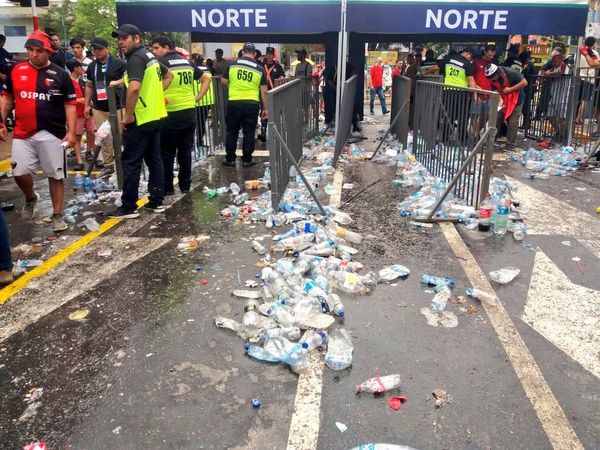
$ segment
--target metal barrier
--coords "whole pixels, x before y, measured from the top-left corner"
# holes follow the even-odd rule
[[[120,105],[117,105],[116,94],[116,90],[123,88],[113,87],[109,87],[107,90],[107,96],[109,111],[109,117],[108,119],[111,126],[111,130],[113,142],[113,146],[115,170],[117,177],[117,184],[119,189],[123,189],[123,174],[121,161],[122,149],[122,139],[120,122],[121,118],[119,118],[117,114]],[[124,97],[120,97],[123,99],[124,102]]]
[[[345,81],[340,107],[339,122],[336,127],[335,142],[335,149],[333,162],[333,166],[336,167],[340,156],[350,136],[352,124],[355,113],[355,99],[357,84],[357,76],[353,75],[352,77]]]
[[[403,145],[403,149],[407,147],[407,142],[409,130],[409,121],[411,109],[410,107],[411,101],[411,80],[407,77],[401,76],[399,77],[393,77],[392,84],[390,130]],[[410,106],[406,109],[407,104]],[[402,111],[403,113],[399,116]]]
[[[417,160],[425,166],[433,176],[439,177],[448,183],[446,192],[442,195],[426,220],[431,220],[435,212],[450,192],[477,208],[484,194],[488,191],[497,121],[498,93],[468,88],[444,86],[444,84],[427,81],[417,81],[414,100],[415,106],[413,152]],[[471,116],[471,107],[476,95],[484,95],[490,98],[487,127],[481,136],[474,126],[476,116]]]
[[[400,75],[399,77],[393,77],[392,83],[391,112],[390,125],[370,159],[373,159],[377,154],[390,133],[394,135],[402,144],[405,150],[407,147],[409,128],[409,120],[410,116],[413,112],[414,106],[411,96],[411,79]]]
[[[282,84],[268,92],[267,97],[269,116],[268,131],[267,135],[270,160],[271,180],[271,197],[273,209],[277,211],[281,200],[290,180],[290,168],[294,167],[306,186],[323,214],[326,213],[300,169],[300,165],[303,155],[303,131],[300,125],[303,119],[303,110],[297,107],[302,103],[303,87],[302,80],[297,79]]]
[[[274,87],[281,86],[297,79],[300,79],[302,83],[302,110],[303,140],[308,140],[315,136],[319,131],[319,111],[321,98],[321,93],[319,89],[319,79],[311,76],[309,77],[287,77],[274,80]]]
[[[582,146],[587,153],[594,154],[598,150],[600,133],[600,122],[597,121],[600,117],[600,78],[594,69],[582,68],[579,73],[579,77],[575,77],[573,89],[573,104],[571,116],[572,120],[570,129],[571,135],[570,143],[575,146]]]
[[[573,115],[575,107],[573,95],[576,91],[576,77],[570,76],[553,77],[536,75],[530,77],[527,96],[528,102],[527,106],[524,110],[523,121],[523,126],[525,130],[525,137],[537,140],[543,140],[550,139],[557,143],[566,144],[570,141],[570,127],[573,121]]]
[[[210,156],[214,156],[218,149],[222,149],[225,145],[226,131],[225,118],[227,99],[227,87],[221,84],[221,76],[212,77],[210,88],[205,95],[197,104],[195,109],[196,115],[196,127],[194,151],[194,159],[197,160]]]

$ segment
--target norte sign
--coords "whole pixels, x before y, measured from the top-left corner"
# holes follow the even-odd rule
[[[250,33],[315,33],[339,31],[340,25],[341,3],[337,0],[224,0],[219,1],[155,0],[138,1],[132,0],[117,0],[117,15],[119,24],[126,23],[135,24],[145,31],[166,31]]]
[[[348,0],[348,8],[347,25],[348,31],[367,33],[432,34],[540,34],[580,36],[584,33],[588,7],[586,0],[536,0],[522,1],[464,0],[460,2],[449,0],[428,1],[424,0]]]

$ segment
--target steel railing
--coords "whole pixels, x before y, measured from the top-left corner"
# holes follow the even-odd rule
[[[344,82],[344,88],[340,105],[339,123],[337,124],[335,138],[335,149],[334,153],[333,166],[336,167],[340,156],[350,136],[355,112],[355,98],[357,86],[357,76],[354,75]]]
[[[302,86],[302,111],[303,139],[307,141],[319,133],[319,115],[321,99],[321,91],[319,88],[319,79],[311,76],[309,77],[291,77],[281,78],[274,80],[274,87],[281,86],[297,79],[301,80]]]
[[[267,139],[270,160],[271,182],[271,197],[273,210],[278,210],[282,199],[290,181],[290,171],[292,167],[302,179],[322,213],[326,213],[302,172],[300,166],[303,156],[303,130],[302,123],[304,115],[303,110],[297,106],[301,104],[304,91],[303,86],[303,80],[297,79],[282,84],[268,92],[267,97],[269,116]]]
[[[498,93],[468,88],[452,87],[439,83],[427,81],[417,81],[414,100],[413,152],[417,160],[423,164],[433,176],[439,177],[447,183],[447,190],[439,201],[438,207],[451,191],[457,197],[476,207],[488,189],[492,162],[494,140],[497,123]],[[489,111],[487,115],[487,124],[485,130],[478,130],[475,124],[477,116],[473,116],[471,110],[473,102],[489,98]],[[436,212],[434,208],[428,219]]]

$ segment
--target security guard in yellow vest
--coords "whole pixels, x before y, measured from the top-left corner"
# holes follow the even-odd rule
[[[144,208],[155,213],[164,212],[163,201],[163,166],[160,154],[160,120],[167,116],[163,89],[167,89],[173,78],[173,74],[143,47],[140,28],[129,24],[124,24],[117,30],[112,32],[112,36],[118,39],[120,51],[127,57],[127,67],[123,80],[127,88],[125,104],[125,112],[122,120],[124,149],[121,160],[123,176],[122,206],[109,215],[115,218],[138,218],[137,206],[139,183],[143,161],[148,166],[149,172],[148,188],[149,192],[149,201]]]
[[[174,195],[173,174],[175,157],[177,157],[179,169],[178,173],[179,187],[183,194],[189,192],[191,186],[192,154],[196,124],[195,108],[196,104],[206,93],[210,87],[211,77],[203,75],[202,71],[179,53],[175,51],[175,47],[171,39],[165,36],[160,36],[153,39],[152,44],[152,51],[155,57],[173,73],[174,80],[165,91],[167,116],[162,122],[161,129],[161,153],[164,169],[164,195]],[[196,85],[197,80],[201,81],[200,91],[196,94]]]
[[[222,83],[229,86],[226,119],[227,134],[226,141],[226,158],[222,164],[229,166],[235,166],[237,142],[240,128],[243,132],[243,148],[242,163],[243,167],[248,167],[257,163],[252,160],[254,149],[254,138],[259,112],[261,98],[264,106],[262,113],[263,118],[268,117],[267,108],[267,78],[263,66],[254,60],[256,52],[254,44],[246,43],[242,50],[242,56],[234,60],[228,65],[223,74]]]

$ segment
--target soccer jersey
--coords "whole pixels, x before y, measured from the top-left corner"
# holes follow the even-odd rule
[[[14,66],[7,76],[3,95],[13,96],[15,103],[15,113],[16,121],[13,136],[17,139],[26,139],[41,130],[46,130],[61,140],[66,134],[66,120],[65,105],[76,105],[76,99],[74,86],[68,73],[58,66],[52,63],[44,68],[39,69],[34,67],[28,62],[23,62]]]

